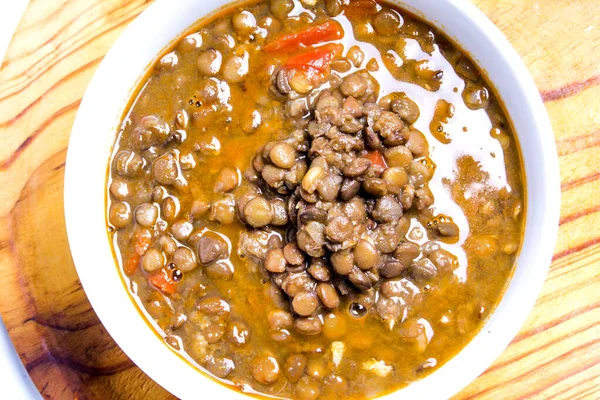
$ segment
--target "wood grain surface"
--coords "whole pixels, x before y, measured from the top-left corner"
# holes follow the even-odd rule
[[[172,397],[140,371],[113,342],[94,313],[80,285],[69,252],[63,216],[63,180],[66,149],[73,120],[86,87],[99,62],[124,28],[149,4],[143,0],[32,0],[12,41],[0,71],[0,295],[0,312],[17,350],[38,389],[46,399],[164,399]],[[600,3],[596,0],[477,0],[473,1],[499,26],[527,64],[545,101],[552,122],[560,159],[562,190],[562,205],[559,235],[553,262],[541,295],[521,332],[498,360],[473,383],[457,395],[455,399],[600,399],[600,228],[600,77]]]

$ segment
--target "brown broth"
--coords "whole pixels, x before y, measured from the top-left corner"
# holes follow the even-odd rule
[[[413,302],[408,318],[390,326],[372,312],[358,320],[346,312],[352,299],[344,299],[339,307],[324,318],[337,321],[337,327],[315,336],[305,336],[290,329],[287,341],[274,341],[267,321],[270,310],[278,308],[269,293],[270,287],[257,266],[237,254],[239,232],[247,229],[238,219],[227,225],[203,218],[193,218],[194,231],[212,231],[229,241],[230,255],[225,262],[234,272],[230,279],[211,279],[204,266],[185,273],[174,295],[165,295],[148,282],[148,273],[139,267],[126,277],[131,291],[169,342],[207,374],[207,358],[229,356],[236,368],[223,381],[228,386],[272,396],[297,397],[300,390],[281,373],[273,384],[261,384],[252,379],[252,360],[263,353],[275,356],[282,370],[285,359],[292,354],[305,354],[308,358],[310,381],[319,387],[321,398],[355,398],[376,397],[401,388],[437,369],[462,349],[480,329],[500,299],[510,279],[523,234],[524,181],[517,142],[503,109],[479,71],[470,70],[477,79],[464,79],[455,71],[471,62],[450,41],[412,15],[397,9],[405,21],[399,35],[390,37],[368,34],[374,14],[368,12],[332,17],[344,27],[344,55],[353,46],[359,46],[366,56],[362,66],[339,74],[342,78],[364,68],[373,58],[380,68],[369,72],[379,82],[379,98],[397,92],[405,92],[418,106],[421,114],[414,127],[424,134],[429,144],[429,156],[423,161],[435,164],[435,172],[429,184],[435,199],[430,214],[450,216],[460,229],[458,240],[452,242],[431,234],[432,218],[408,210],[411,226],[405,240],[421,245],[433,239],[457,258],[459,267],[431,285],[416,285],[403,276],[419,292],[420,301]],[[177,150],[180,160],[194,160],[181,172],[187,183],[186,188],[168,187],[169,195],[177,198],[180,216],[190,211],[194,200],[213,202],[228,196],[212,191],[218,174],[225,166],[245,171],[257,151],[267,142],[283,139],[294,129],[294,122],[284,116],[284,104],[268,95],[272,68],[290,55],[263,55],[260,49],[265,40],[258,37],[240,44],[235,33],[236,45],[231,51],[219,46],[218,33],[234,32],[228,21],[234,8],[225,10],[198,25],[168,50],[145,78],[124,119],[114,150],[135,149],[131,139],[142,118],[152,114],[174,127],[176,113],[184,109],[190,117],[183,143],[157,146],[155,155],[140,152],[148,160],[167,150]],[[201,50],[214,46],[224,54],[249,54],[250,70],[242,83],[226,84],[220,75],[212,79],[222,87],[218,101],[204,102],[201,92],[208,79],[198,72],[196,61]],[[124,199],[133,210],[142,203],[152,203],[153,182],[148,162],[139,176],[124,178],[131,193]],[[122,268],[135,253],[134,240],[140,224],[132,223],[110,232]],[[282,34],[297,31],[312,23],[300,1],[295,0],[291,16],[280,32],[269,33],[267,42]],[[231,310],[225,318],[212,319],[197,309],[198,300],[213,296],[226,300]],[[467,107],[462,94],[474,88],[488,90],[487,107],[475,110]],[[243,321],[250,333],[247,344],[237,347],[226,338],[234,321]],[[157,223],[151,228],[154,247],[160,234],[173,224],[165,219],[164,202],[154,202],[160,211]],[[252,2],[235,6],[235,10],[247,9],[259,20],[270,13],[266,2]],[[441,81],[421,77],[414,71],[415,62],[429,63],[430,70],[443,72]],[[332,362],[331,343],[344,342],[343,358],[337,367]],[[382,377],[365,367],[382,360],[392,371]],[[342,394],[325,377],[335,375],[347,381],[347,391]],[[316,23],[329,19],[320,0],[315,7]],[[207,343],[207,331],[223,336],[213,343]],[[195,47],[189,37],[202,36],[203,47]],[[175,53],[178,63],[170,67],[165,59]],[[107,188],[119,173],[111,167]],[[367,12],[376,3],[361,1]],[[257,128],[251,127],[259,113],[261,122]],[[174,328],[182,314],[186,322]],[[117,200],[109,191],[110,205]],[[377,4],[374,12],[388,5]],[[445,110],[446,101],[454,110]]]

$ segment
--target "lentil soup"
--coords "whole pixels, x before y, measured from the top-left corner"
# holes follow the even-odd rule
[[[168,346],[229,387],[258,395],[304,399],[373,398],[396,390],[430,373],[460,351],[476,334],[499,301],[510,278],[522,239],[524,186],[517,139],[491,87],[470,60],[441,33],[396,6],[369,0],[273,0],[244,2],[202,21],[171,47],[149,71],[122,121],[110,163],[107,191],[108,234],[129,289]]]

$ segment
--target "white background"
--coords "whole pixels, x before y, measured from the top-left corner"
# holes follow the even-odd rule
[[[2,371],[2,383],[0,386],[0,399],[33,399],[40,398],[28,377],[27,373],[23,367],[18,356],[15,351],[0,318],[0,371]],[[27,0],[2,0],[0,3],[0,61],[2,61],[11,38],[29,1]]]

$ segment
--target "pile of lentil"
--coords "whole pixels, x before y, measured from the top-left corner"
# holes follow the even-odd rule
[[[409,125],[418,118],[419,110],[415,103],[401,94],[389,98],[387,103],[377,104],[377,84],[368,73],[360,72],[344,78],[337,89],[321,91],[312,106],[305,102],[295,130],[284,140],[269,142],[256,154],[244,175],[245,183],[236,196],[237,217],[254,229],[242,234],[238,252],[253,259],[262,266],[263,276],[267,277],[288,295],[296,331],[308,335],[321,333],[322,314],[341,306],[340,296],[375,290],[376,310],[383,319],[391,322],[406,314],[407,301],[400,296],[381,294],[379,281],[404,275],[422,284],[431,280],[439,273],[448,273],[457,265],[455,257],[432,242],[426,256],[415,260],[421,253],[419,245],[403,240],[411,224],[403,213],[414,211],[435,220],[428,208],[434,201],[427,184],[433,173],[433,164],[427,159],[428,145],[422,133]],[[272,91],[287,96],[297,94],[291,91],[285,69],[274,73]],[[449,237],[458,237],[458,227],[451,221],[436,221],[437,233]],[[286,243],[274,246],[268,240],[273,230],[286,229]],[[231,172],[223,172],[219,187],[235,188],[233,181],[238,178]],[[200,257],[218,247],[216,243],[202,242],[199,251]],[[357,303],[351,305],[353,313],[360,313],[362,306]],[[288,110],[293,109],[294,100],[289,100]]]

